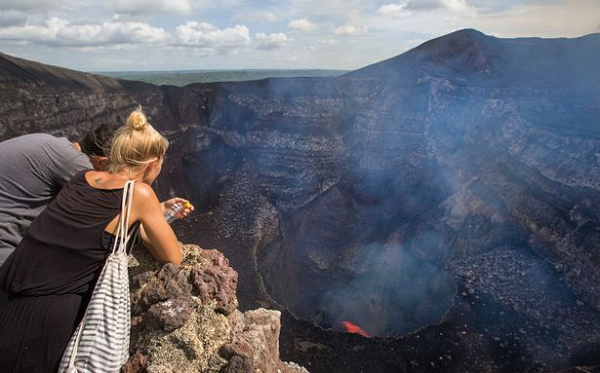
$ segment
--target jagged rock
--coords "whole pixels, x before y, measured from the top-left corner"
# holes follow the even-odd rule
[[[145,373],[146,371],[147,357],[141,353],[137,352],[132,356],[130,358],[126,364],[121,369],[126,373]]]
[[[244,316],[246,328],[243,334],[253,348],[254,355],[253,356],[254,367],[256,372],[265,373],[292,372],[293,369],[285,365],[280,361],[279,354],[279,348],[274,347],[279,345],[279,335],[281,323],[280,320],[281,315],[279,311],[268,310],[264,309],[258,309],[245,312]]]
[[[293,362],[284,362],[284,364],[287,368],[293,372],[302,373],[309,373],[309,371],[305,368]]]
[[[231,343],[226,344],[222,346],[219,350],[219,355],[227,359],[229,359],[234,356],[250,357],[253,350],[251,345],[244,339],[236,336]]]
[[[146,308],[158,302],[164,301],[180,295],[187,295],[191,293],[191,287],[185,274],[179,267],[172,264],[165,264],[153,278],[143,285],[143,289],[140,294],[140,298],[137,305],[143,308]]]
[[[194,309],[194,304],[192,300],[185,297],[181,296],[177,298],[154,304],[148,310],[144,315],[144,321],[147,327],[154,329],[161,329],[167,332],[170,332],[183,326],[190,316]]]
[[[230,360],[228,365],[222,369],[221,373],[254,373],[254,371],[250,358],[246,357],[238,356],[233,356]]]
[[[227,315],[237,308],[237,299],[236,295],[237,281],[237,272],[230,268],[228,260],[222,254],[215,250],[205,250],[200,254],[211,263],[210,267],[197,266],[192,269],[191,274],[191,278],[195,289],[198,293],[201,300],[205,304],[214,299],[217,301],[216,311]]]
[[[132,310],[131,357],[124,368],[127,373],[142,372],[154,373],[219,372],[300,372],[279,361],[278,338],[280,329],[279,312],[265,310],[249,311],[244,314],[237,310],[236,285],[237,274],[228,264],[228,260],[217,250],[205,250],[193,245],[182,245],[183,260],[180,266],[168,264],[159,269],[144,248],[134,250],[135,260],[131,260],[132,294]],[[206,289],[199,291],[196,284],[199,280]]]

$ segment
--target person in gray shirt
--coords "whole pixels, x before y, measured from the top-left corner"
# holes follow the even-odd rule
[[[28,227],[73,175],[84,169],[104,170],[107,166],[107,149],[116,126],[105,123],[96,127],[82,139],[81,143],[72,143],[67,138],[38,133],[21,136],[0,142],[0,266],[18,245]]]

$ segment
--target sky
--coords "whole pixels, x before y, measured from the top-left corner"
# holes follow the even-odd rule
[[[262,0],[0,0],[0,52],[36,61],[83,71],[118,71],[211,69],[303,69],[308,68],[353,70],[398,55],[430,39],[464,28],[473,28],[496,37],[576,37],[600,31],[600,0],[401,0],[395,3],[388,0],[292,0],[286,1]]]

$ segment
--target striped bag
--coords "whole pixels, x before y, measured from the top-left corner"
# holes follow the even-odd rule
[[[130,300],[128,270],[128,257],[126,251],[126,247],[131,235],[128,235],[128,225],[131,209],[134,181],[128,181],[124,188],[120,219],[116,233],[116,237],[112,252],[108,257],[98,280],[85,314],[80,324],[72,336],[62,357],[59,369],[60,373],[98,373],[103,372],[110,373],[119,372],[120,368],[129,359],[130,313]]]

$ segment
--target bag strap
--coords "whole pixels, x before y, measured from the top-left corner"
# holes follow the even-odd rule
[[[125,252],[127,243],[130,239],[129,230],[129,223],[131,211],[134,185],[135,181],[133,180],[128,180],[124,186],[123,197],[121,207],[121,213],[119,219],[117,230],[115,233],[115,240],[113,246],[112,253],[121,252]]]
[[[133,196],[134,180],[128,180],[124,187],[123,196],[121,206],[121,213],[120,215],[117,229],[115,233],[115,238],[112,253],[116,253],[125,252],[127,244],[132,235],[136,233],[136,229],[128,235],[128,224],[130,216]],[[81,337],[87,314],[87,309],[78,327],[76,339],[72,350],[67,369],[67,373],[77,373],[77,371],[74,367],[76,357]]]

